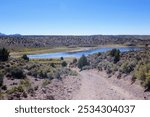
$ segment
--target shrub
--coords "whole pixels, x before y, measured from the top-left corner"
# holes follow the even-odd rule
[[[87,59],[83,54],[82,57],[79,59],[78,64],[78,68],[82,70],[83,67],[87,65],[88,65]]]
[[[25,54],[22,56],[22,60],[23,59],[27,61],[29,61],[29,57]]]
[[[118,50],[115,48],[111,50],[109,54],[110,54],[113,58]]]
[[[121,66],[120,71],[123,73],[129,74],[130,72],[134,71],[134,69],[137,63],[134,59],[133,61],[128,61],[124,62]]]
[[[40,70],[39,73],[39,77],[42,78],[47,78],[47,72],[43,70]]]
[[[148,89],[150,89],[150,69],[147,74],[146,72],[146,79],[144,83],[144,87]]]
[[[22,69],[20,68],[12,68],[10,72],[11,72],[11,76],[17,79],[24,79],[25,78],[25,74],[24,74]]]
[[[63,61],[61,65],[63,66],[61,67],[66,67],[67,66],[67,62],[65,61]]]
[[[0,92],[0,100],[3,100],[4,98],[4,93],[2,92]]]
[[[20,85],[24,87],[25,88],[29,88],[31,85],[30,81],[28,79],[24,79],[20,81]]]
[[[147,70],[147,69],[146,65],[138,64],[135,70],[134,75],[137,79],[144,81],[145,79],[145,74]]]
[[[83,65],[82,70],[88,70],[92,69],[92,66],[84,66]]]
[[[100,56],[102,55],[101,52],[98,52],[97,55]]]
[[[5,85],[0,88],[3,90],[7,90],[7,86]]]
[[[60,60],[64,60],[63,56],[62,58],[61,56]]]
[[[60,69],[59,72],[60,75],[67,75],[76,76],[77,75],[76,71],[72,71],[71,69],[64,67]]]
[[[97,67],[98,70],[101,71],[103,70],[103,68],[100,63],[99,63]]]
[[[2,74],[0,70],[0,88],[3,84],[3,76],[4,78],[3,72]]]
[[[48,74],[47,72],[47,78],[50,80],[52,80],[54,77],[53,73],[49,72]]]
[[[54,68],[55,68],[55,67],[54,63],[51,63],[50,66]]]
[[[118,70],[117,65],[113,63],[108,61],[103,61],[105,62],[100,62],[97,67],[99,71],[106,70],[107,73],[109,74],[113,73]]]
[[[134,77],[140,80],[141,80],[142,85],[147,89],[150,89],[150,64],[138,64],[136,68],[134,73]]]
[[[73,60],[73,64],[77,63],[77,59],[75,57]]]
[[[48,79],[45,79],[42,84],[42,87],[45,87],[51,83],[52,82]]]
[[[114,56],[114,63],[117,63],[120,59],[120,50],[118,49],[112,49],[112,51],[110,51],[110,54],[113,58]]]
[[[79,74],[75,71],[70,70],[69,73],[69,75],[73,76],[77,76]]]
[[[117,63],[120,59],[120,53],[119,52],[117,53],[116,54],[114,58],[114,63]]]
[[[20,85],[16,87],[14,87],[11,89],[6,91],[7,94],[12,94],[18,92],[24,92],[24,88]]]
[[[3,48],[4,49],[0,49],[0,61],[7,61],[9,57],[9,53],[7,49]]]
[[[62,79],[59,72],[56,72],[54,75],[55,78],[59,80],[61,80]]]
[[[23,92],[22,95],[24,98],[27,98],[28,96],[26,92]]]

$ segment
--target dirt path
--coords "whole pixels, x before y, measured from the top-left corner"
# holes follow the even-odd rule
[[[107,78],[105,73],[103,72],[98,72],[94,70],[88,70],[80,72],[79,72],[76,70],[79,74],[81,78],[81,85],[78,91],[74,93],[73,99],[76,100],[76,99],[83,100],[103,100],[108,99],[119,100],[138,99],[144,99],[144,95],[145,95],[142,87],[141,86],[136,84],[136,83],[132,85],[131,84],[129,81],[122,79],[120,80],[116,78]]]

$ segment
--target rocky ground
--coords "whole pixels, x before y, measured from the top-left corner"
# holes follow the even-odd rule
[[[36,100],[34,99],[39,100],[68,100],[72,99],[73,93],[79,89],[80,83],[80,79],[76,77],[72,76],[68,76],[68,77],[63,78],[63,80],[53,79],[50,83],[43,87],[42,84],[42,83],[40,80],[36,81],[35,82],[33,78],[33,84],[37,86],[42,86],[40,87],[39,87],[37,91],[36,90],[34,96],[31,95],[26,98],[28,100]]]

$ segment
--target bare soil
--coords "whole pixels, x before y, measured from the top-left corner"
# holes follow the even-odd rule
[[[80,71],[76,70],[79,74],[81,78],[81,85],[78,91],[75,92],[72,99],[77,100],[139,100],[150,99],[150,93],[148,92],[144,92],[144,88],[140,86],[140,84],[138,81],[132,84],[131,83],[131,79],[129,76],[119,79],[118,79],[114,76],[110,78],[108,78],[108,75],[104,72],[99,72],[95,70],[89,70],[78,72]]]

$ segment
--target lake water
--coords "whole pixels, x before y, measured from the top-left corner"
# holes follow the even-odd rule
[[[94,49],[82,51],[74,52],[64,52],[50,53],[41,54],[29,55],[27,56],[31,59],[38,59],[53,58],[68,57],[73,57],[80,58],[84,53],[85,56],[89,56],[88,55],[100,52],[106,52],[113,49],[114,48],[97,48],[99,49]],[[134,47],[118,47],[117,50],[118,48],[121,52],[134,51],[140,50],[140,48]]]

